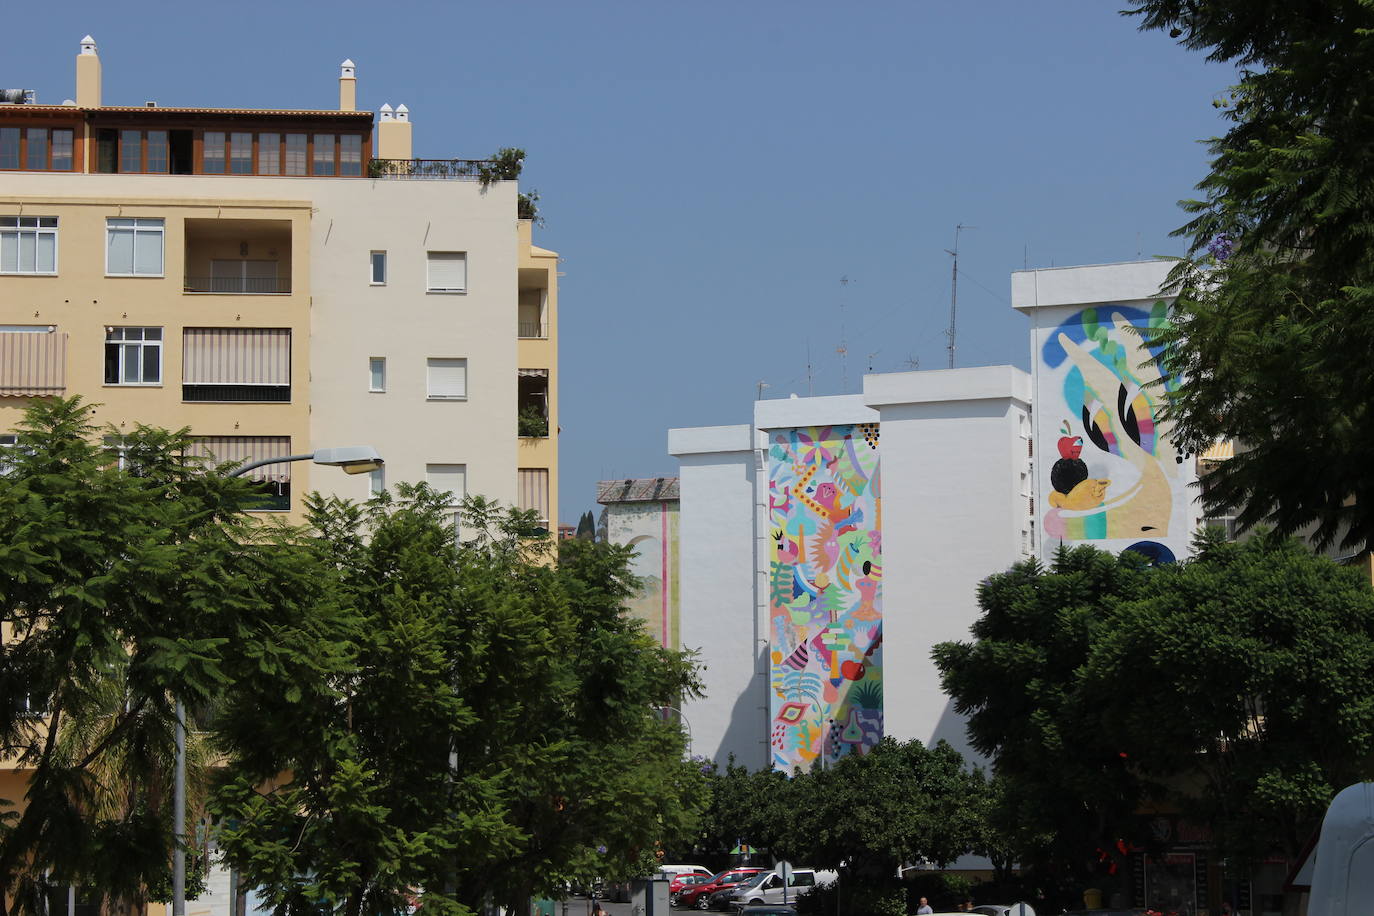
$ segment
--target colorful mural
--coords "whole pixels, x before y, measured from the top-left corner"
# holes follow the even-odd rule
[[[831,762],[849,753],[864,753],[878,743],[883,732],[881,512],[877,423],[772,431],[769,452],[771,727],[770,739],[774,766],[790,771],[817,761]]]
[[[1121,542],[1099,546],[1140,551],[1156,561],[1169,562],[1188,549],[1188,470],[1173,445],[1170,424],[1160,416],[1164,399],[1177,380],[1161,375],[1158,349],[1147,346],[1148,336],[1135,329],[1162,328],[1167,322],[1167,305],[1161,300],[1149,312],[1134,307],[1108,306],[1080,310],[1048,333],[1041,346],[1041,378],[1036,403],[1042,435],[1055,426],[1054,448],[1036,449],[1049,466],[1043,522],[1047,548],[1058,542]]]

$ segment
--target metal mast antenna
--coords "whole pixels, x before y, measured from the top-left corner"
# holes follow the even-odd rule
[[[956,338],[957,298],[957,287],[959,248],[959,237],[963,229],[972,229],[976,227],[957,224],[954,246],[953,250],[945,249],[947,253],[952,254],[951,305],[949,329],[945,332],[949,341],[947,347],[949,353],[948,368],[953,369],[955,365]]]

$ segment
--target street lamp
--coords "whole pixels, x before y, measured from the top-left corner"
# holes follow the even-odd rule
[[[176,757],[174,784],[174,804],[173,916],[185,916],[185,826],[186,720],[184,704],[179,698],[175,705],[176,723],[175,727]],[[274,464],[310,461],[323,466],[339,467],[351,476],[381,469],[385,462],[376,450],[369,446],[350,446],[336,448],[320,449],[313,452],[248,462],[230,472],[226,477],[236,477],[259,467]]]
[[[670,706],[660,706],[655,708],[659,710],[664,714],[671,712],[676,713],[680,723],[686,726],[687,745],[686,750],[687,756],[691,758],[692,738],[692,731],[690,723],[680,709]],[[668,718],[664,715],[665,720]]]

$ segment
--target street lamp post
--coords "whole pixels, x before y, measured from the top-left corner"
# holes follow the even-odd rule
[[[655,707],[665,713],[670,712],[676,713],[679,720],[686,727],[687,745],[687,756],[691,758],[691,751],[693,739],[691,726],[690,723],[680,709],[670,706]]]
[[[172,916],[185,916],[185,835],[186,719],[184,703],[178,698],[175,704],[175,765],[173,806],[174,828],[173,873],[172,887],[173,897]],[[248,462],[230,472],[226,477],[236,477],[259,467],[273,464],[311,461],[319,465],[339,467],[350,475],[368,473],[383,467],[384,461],[376,450],[368,445],[314,450],[314,452]]]

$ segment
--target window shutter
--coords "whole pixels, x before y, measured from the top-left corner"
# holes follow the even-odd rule
[[[536,512],[540,520],[547,523],[549,516],[548,506],[549,500],[549,470],[544,468],[520,468],[518,474],[519,508]]]
[[[285,386],[290,384],[290,368],[291,330],[287,328],[185,328],[183,334],[183,383],[197,385],[258,385]]]
[[[432,358],[427,360],[428,384],[428,397],[436,399],[460,399],[467,397],[467,359]]]
[[[465,252],[428,252],[428,289],[432,291],[465,291],[467,277]]]
[[[453,494],[453,502],[457,503],[466,495],[466,466],[461,464],[426,464],[426,481],[435,490],[441,493],[447,492]]]
[[[67,334],[63,332],[49,331],[43,333],[27,332],[0,332],[0,396],[30,396],[58,394],[65,390],[65,366]]]

